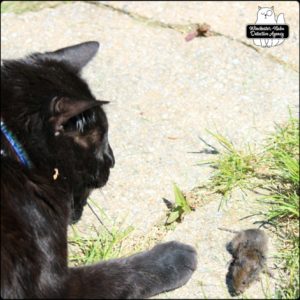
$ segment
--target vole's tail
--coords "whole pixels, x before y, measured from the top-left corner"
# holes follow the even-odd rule
[[[238,231],[227,229],[223,227],[218,227],[219,230],[227,231],[228,232],[235,233],[236,234],[240,232]]]

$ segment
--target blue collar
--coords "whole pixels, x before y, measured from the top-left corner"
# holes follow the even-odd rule
[[[17,156],[23,165],[29,168],[31,167],[31,163],[27,155],[23,149],[21,145],[14,136],[7,128],[5,124],[1,118],[1,131],[4,135],[11,146],[15,152]],[[1,151],[1,155],[3,153],[2,149]]]

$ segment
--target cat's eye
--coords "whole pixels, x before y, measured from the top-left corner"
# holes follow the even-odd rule
[[[272,11],[270,10],[267,11],[267,16],[271,16],[272,15]]]

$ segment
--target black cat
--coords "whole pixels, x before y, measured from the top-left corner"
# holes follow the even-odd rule
[[[1,270],[1,298],[146,298],[162,292],[179,287],[188,281],[196,267],[196,252],[192,247],[176,242],[171,242],[158,245],[151,250],[125,258],[102,262],[89,266],[68,269],[67,254],[67,225],[80,219],[88,195],[93,189],[103,187],[109,178],[109,170],[114,164],[114,157],[108,141],[108,122],[102,107],[106,102],[96,100],[85,82],[80,77],[80,71],[95,55],[99,47],[98,42],[88,42],[47,53],[37,53],[20,60],[4,60],[1,69]]]

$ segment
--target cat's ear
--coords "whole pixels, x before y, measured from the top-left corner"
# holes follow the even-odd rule
[[[99,48],[99,43],[95,41],[90,41],[88,42],[87,42],[71,46],[57,50],[53,52],[48,52],[45,54],[50,55],[51,59],[52,58],[57,60],[66,62],[69,64],[78,72],[94,57],[97,52]]]
[[[59,98],[55,97],[51,102],[50,106],[51,116],[49,121],[53,126],[54,131],[56,135],[60,133],[63,129],[63,125],[69,120],[73,117],[93,107],[102,105],[107,103],[104,101],[92,101],[76,100],[69,98],[65,97]]]
[[[272,5],[271,10],[274,11],[274,6],[273,7]]]
[[[258,10],[259,10],[263,7],[258,6]]]

